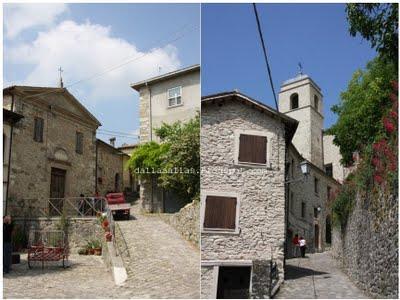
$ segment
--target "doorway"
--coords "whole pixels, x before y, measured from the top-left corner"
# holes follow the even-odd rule
[[[66,170],[56,168],[52,168],[51,171],[50,199],[49,210],[51,215],[58,215],[62,213],[63,207],[63,199],[65,195],[65,184]]]
[[[250,284],[251,268],[250,266],[242,267],[224,267],[220,266],[219,269],[218,283],[217,292],[217,299],[246,299],[250,298]]]
[[[313,227],[315,227],[314,231],[315,235],[314,237],[315,245],[315,250],[318,251],[320,247],[319,246],[319,225],[315,224],[315,226]]]
[[[331,219],[329,215],[326,218],[326,237],[325,242],[330,245],[331,243]]]

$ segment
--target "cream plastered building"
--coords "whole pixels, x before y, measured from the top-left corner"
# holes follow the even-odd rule
[[[140,144],[151,141],[160,142],[159,138],[154,134],[155,129],[161,127],[163,123],[171,124],[178,121],[185,122],[195,117],[200,111],[200,65],[195,65],[132,84],[131,88],[140,93],[139,94],[140,134]],[[176,212],[192,199],[179,199],[175,196],[158,187],[155,175],[152,180],[142,180],[140,183],[140,195],[143,210],[147,212]]]

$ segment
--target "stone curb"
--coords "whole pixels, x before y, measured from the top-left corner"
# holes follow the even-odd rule
[[[116,253],[114,246],[112,242],[107,242],[104,244],[106,249],[103,249],[106,251],[102,251],[103,255],[102,256],[107,266],[111,269],[113,276],[114,281],[116,285],[121,286],[127,279],[127,272],[123,264],[121,257],[117,256]]]

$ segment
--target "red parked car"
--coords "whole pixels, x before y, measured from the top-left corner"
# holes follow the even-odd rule
[[[123,193],[108,193],[106,196],[106,201],[107,199],[108,206],[112,213],[115,218],[124,218],[128,220],[129,220],[130,216],[130,204],[126,202],[125,198]]]

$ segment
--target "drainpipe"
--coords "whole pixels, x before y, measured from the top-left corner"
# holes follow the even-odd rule
[[[98,176],[98,145],[96,135],[95,138],[95,194],[99,193],[98,192],[98,182],[97,184]]]
[[[6,216],[8,213],[8,206],[9,188],[10,177],[11,167],[11,156],[12,150],[13,132],[14,125],[15,124],[11,123],[10,136],[10,140],[8,158],[8,167],[7,182],[6,199],[5,203],[6,203],[5,212]],[[12,94],[11,109],[12,112],[14,109],[14,94]]]
[[[149,94],[149,116],[150,134],[150,141],[154,140],[151,138],[153,137],[152,132],[152,98],[151,89],[147,82],[145,84],[148,90]],[[151,212],[153,212],[154,206],[154,196],[153,179],[153,175],[151,175],[151,183],[150,181],[151,187]]]

